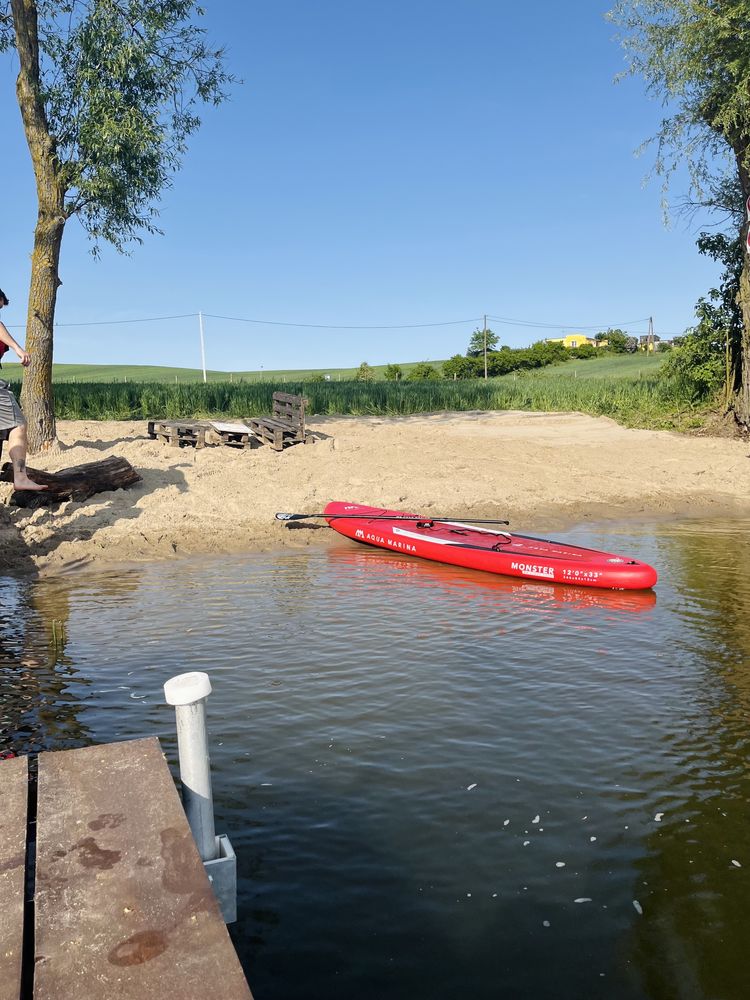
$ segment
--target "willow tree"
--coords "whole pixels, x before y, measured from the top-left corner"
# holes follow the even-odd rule
[[[718,185],[739,182],[740,204],[731,207],[737,220],[734,233],[747,247],[750,200],[750,0],[620,0],[608,16],[623,30],[621,38],[626,54],[629,73],[644,77],[649,91],[663,100],[667,113],[656,136],[656,170],[667,179],[681,162],[688,166],[691,202],[715,207],[711,194]],[[742,331],[736,360],[740,386],[734,402],[736,419],[750,430],[750,254],[745,252],[737,299],[742,315]]]
[[[104,241],[123,251],[146,233],[157,233],[158,200],[180,165],[188,138],[201,124],[195,110],[200,103],[221,103],[231,78],[224,70],[223,51],[210,48],[198,19],[204,12],[193,0],[0,0],[0,51],[16,50],[18,62],[16,93],[35,177],[38,207],[33,243],[25,345],[33,358],[24,378],[22,404],[28,421],[31,450],[46,449],[56,441],[52,386],[53,336],[61,244],[66,222],[76,216],[92,240],[94,253]]]

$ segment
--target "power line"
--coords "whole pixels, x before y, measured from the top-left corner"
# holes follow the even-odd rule
[[[198,313],[183,314],[168,316],[153,317],[130,319],[81,322],[75,323],[55,322],[55,327],[81,327],[100,326],[157,322],[178,319],[198,317]],[[10,328],[17,329],[21,329],[25,328],[25,324],[5,324]]]
[[[396,330],[449,326],[456,325],[463,325],[474,322],[479,322],[479,318],[473,318],[461,320],[430,323],[391,325],[334,325],[273,321],[247,318],[223,316],[203,313],[203,317],[235,322],[240,322],[263,325],[270,325],[288,327],[333,330],[386,330],[391,329]]]
[[[230,322],[238,322],[259,325],[306,329],[335,330],[399,330],[432,328],[463,325],[482,322],[482,316],[459,320],[409,324],[365,325],[361,324],[348,324],[342,325],[280,321],[202,313],[203,317]],[[605,330],[611,328],[621,328],[648,322],[649,317],[618,323],[611,322],[593,325],[587,325],[571,323],[552,323],[498,316],[487,314],[487,318],[496,323],[523,328],[530,328],[554,330]],[[135,318],[129,319],[55,323],[55,327],[89,327],[151,323],[196,318],[201,314],[195,313]],[[26,324],[7,324],[10,329],[23,329]]]
[[[587,330],[604,330],[619,327],[625,327],[649,321],[650,317],[645,317],[640,319],[624,322],[590,325],[583,325],[572,323],[560,323],[556,324],[514,319],[490,315],[488,319],[508,325],[514,325],[522,327],[527,327],[558,330],[567,329],[578,330],[582,331]]]
[[[396,330],[440,327],[466,324],[480,321],[479,317],[461,320],[431,323],[390,325],[337,325],[302,323],[275,321],[252,318],[226,316],[202,312],[202,316],[207,318],[260,325],[269,325],[285,327],[332,330]],[[199,317],[201,313],[192,313],[167,316],[142,318],[123,320],[107,320],[76,323],[55,323],[55,327],[83,327],[146,323]],[[6,324],[9,328],[23,329],[26,324]]]

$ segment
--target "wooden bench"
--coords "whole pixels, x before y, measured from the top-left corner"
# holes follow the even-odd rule
[[[247,422],[253,431],[262,442],[267,443],[274,449],[280,451],[285,447],[297,443],[314,442],[315,437],[305,430],[305,408],[309,402],[308,398],[281,392],[274,392],[272,397],[273,401],[273,414],[269,417],[249,418]]]

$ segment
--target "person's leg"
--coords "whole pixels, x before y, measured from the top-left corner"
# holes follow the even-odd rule
[[[26,460],[27,446],[25,425],[19,425],[10,430],[8,438],[9,452],[13,468],[14,486],[16,490],[45,490],[46,486],[38,484],[29,478],[26,469]]]

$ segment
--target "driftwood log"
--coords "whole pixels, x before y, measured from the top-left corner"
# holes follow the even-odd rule
[[[54,474],[27,467],[28,476],[39,484],[48,487],[42,491],[13,491],[9,503],[24,508],[36,508],[70,499],[81,501],[96,493],[130,487],[142,479],[126,459],[113,456],[103,460],[65,469]],[[0,473],[0,481],[13,482],[12,464],[6,461]]]

